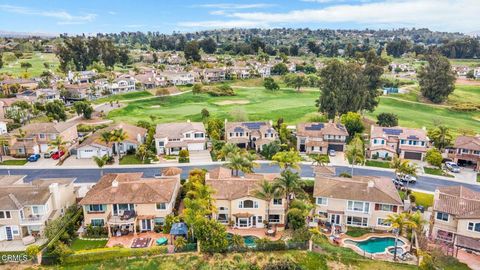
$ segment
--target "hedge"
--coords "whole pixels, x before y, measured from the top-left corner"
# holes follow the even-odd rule
[[[65,258],[64,264],[82,264],[87,263],[107,260],[116,258],[129,257],[136,257],[157,255],[161,254],[165,254],[168,252],[168,248],[165,246],[155,246],[148,248],[121,248],[117,247],[98,249],[79,251]]]

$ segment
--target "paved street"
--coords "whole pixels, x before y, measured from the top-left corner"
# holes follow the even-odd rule
[[[70,177],[77,178],[77,183],[95,183],[100,177],[100,169],[96,168],[83,169],[67,168],[63,168],[59,167],[54,169],[29,169],[25,168],[19,169],[0,169],[0,174],[8,174],[27,175],[26,180],[30,181],[34,179],[41,178]],[[419,176],[416,184],[409,185],[415,189],[433,192],[437,186],[442,186],[463,185],[474,190],[480,191],[480,185],[466,184],[454,181],[441,179],[433,177]],[[161,167],[153,167],[128,168],[105,168],[103,173],[124,172],[143,172],[145,177],[152,177],[156,174],[160,174]],[[393,177],[393,172],[390,171],[360,168],[354,168],[354,175],[367,175]],[[257,172],[269,173],[280,172],[279,166],[262,163],[259,167],[254,170]],[[201,168],[210,169],[219,165],[200,165],[196,166],[188,165],[180,167],[183,169],[182,178],[186,178],[190,170],[194,168]],[[302,165],[301,176],[306,177],[313,178],[313,170],[311,165]],[[338,174],[342,172],[351,172],[351,168],[344,166],[335,166]]]

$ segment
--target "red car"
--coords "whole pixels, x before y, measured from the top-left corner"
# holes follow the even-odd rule
[[[57,152],[56,152],[53,154],[51,156],[52,159],[57,160],[64,155],[64,152],[63,151],[59,151]]]

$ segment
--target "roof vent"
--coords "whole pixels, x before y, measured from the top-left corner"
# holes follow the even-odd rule
[[[368,182],[368,186],[369,188],[373,188],[375,186],[374,181],[370,180]]]
[[[118,187],[118,181],[117,180],[113,180],[112,183],[112,187]]]

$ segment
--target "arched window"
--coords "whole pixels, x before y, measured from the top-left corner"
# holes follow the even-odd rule
[[[242,201],[239,202],[239,208],[258,208],[258,202],[251,200],[247,200],[249,199]]]

